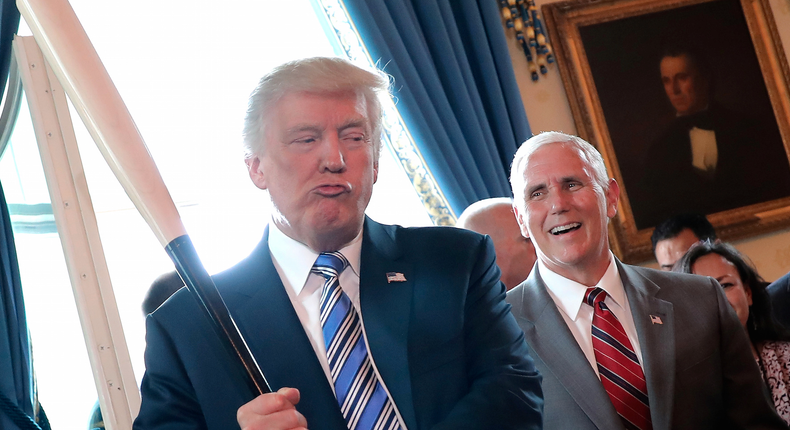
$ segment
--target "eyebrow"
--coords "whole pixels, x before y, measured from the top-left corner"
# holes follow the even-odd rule
[[[337,127],[337,131],[340,132],[350,128],[355,128],[359,127],[364,129],[365,127],[366,120],[364,119],[354,119],[346,122]]]
[[[561,183],[576,182],[582,182],[584,181],[580,178],[576,176],[569,176],[561,178]]]
[[[568,176],[560,179],[560,183],[565,184],[572,182],[579,182],[584,183],[583,180],[576,176]],[[540,183],[527,189],[527,195],[531,195],[534,192],[538,190],[543,188],[547,188],[547,185],[544,183]]]
[[[307,131],[309,131],[317,133],[321,133],[323,130],[323,128],[317,125],[313,124],[297,124],[297,125],[286,130],[286,135]]]
[[[536,191],[543,188],[547,188],[546,187],[545,183],[540,183],[540,184],[529,187],[526,194],[529,195],[533,194]]]

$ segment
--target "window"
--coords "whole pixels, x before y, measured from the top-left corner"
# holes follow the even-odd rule
[[[121,3],[93,0],[70,1],[125,101],[154,158],[209,273],[216,273],[244,257],[258,241],[269,218],[268,197],[249,181],[242,158],[241,130],[247,98],[259,78],[272,67],[293,58],[334,54],[308,0],[251,2],[244,0],[227,0],[219,7],[216,2],[167,2],[148,0]],[[27,108],[24,104],[10,145],[0,161],[0,175],[8,202],[15,205],[16,239],[33,347],[40,398],[54,428],[85,428],[97,396],[60,245],[47,211],[48,195]],[[149,285],[158,276],[174,267],[110,171],[75,112],[71,112],[125,334],[138,383],[143,375],[144,321],[139,305]],[[383,150],[378,181],[368,213],[379,222],[429,226],[430,221],[407,178],[388,151]],[[23,28],[20,35],[30,34]]]

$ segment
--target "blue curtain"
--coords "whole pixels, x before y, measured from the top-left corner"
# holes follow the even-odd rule
[[[519,145],[531,135],[512,67],[496,0],[344,0],[347,10],[370,54],[380,67],[394,78],[394,91],[400,112],[416,143],[454,212],[458,214],[470,204],[482,198],[511,196],[508,180],[510,163]]]
[[[0,339],[0,393],[29,417],[33,417],[34,392],[29,340],[17,258],[10,219],[4,195],[0,186]],[[17,425],[12,418],[16,411],[4,404],[0,411],[0,428],[12,430],[30,428]],[[15,420],[19,423],[19,417]]]
[[[0,429],[10,430],[38,428],[30,419],[36,416],[34,411],[35,393],[30,347],[16,251],[10,218],[4,194],[0,186],[0,396]],[[13,37],[18,28],[20,17],[14,1],[0,0],[0,95],[3,92],[9,73]]]

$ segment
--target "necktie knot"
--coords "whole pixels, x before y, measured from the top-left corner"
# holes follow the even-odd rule
[[[321,275],[326,279],[337,278],[349,264],[348,260],[339,252],[325,252],[320,254],[316,260],[311,270],[313,272]]]
[[[594,308],[600,303],[604,301],[607,295],[607,294],[603,289],[596,287],[591,287],[586,290],[584,301],[589,305]]]

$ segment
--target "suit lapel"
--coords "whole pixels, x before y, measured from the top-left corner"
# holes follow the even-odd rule
[[[310,424],[333,429],[346,429],[345,424],[334,396],[333,390],[293,307],[272,261],[268,246],[268,228],[263,240],[252,254],[235,272],[237,276],[231,280],[235,298],[228,305],[252,352],[273,390],[283,387],[300,387],[301,399],[297,409],[307,417]]]
[[[417,428],[416,418],[411,391],[411,380],[408,356],[408,335],[413,287],[413,272],[411,263],[400,258],[401,252],[394,239],[394,227],[384,226],[366,218],[361,254],[360,293],[361,312],[369,349],[375,364],[408,428]],[[388,281],[387,273],[404,275],[405,281]]]
[[[669,429],[671,425],[675,378],[675,345],[673,308],[672,303],[656,298],[661,288],[632,268],[617,261],[621,277],[631,310],[638,336],[643,359],[643,369],[646,377],[653,429]]]
[[[597,427],[603,429],[621,429],[622,424],[601,383],[576,341],[548,292],[536,265],[521,291],[520,309],[514,308],[514,314],[520,314],[516,317],[529,323],[525,328],[525,334],[530,346],[564,387],[577,404]]]

